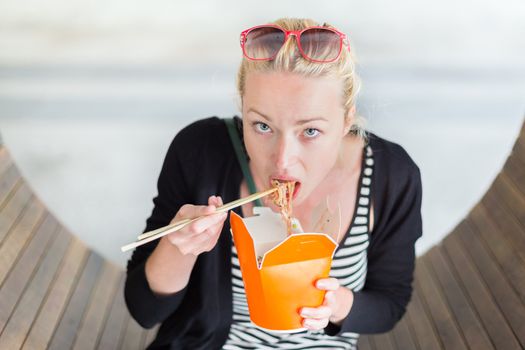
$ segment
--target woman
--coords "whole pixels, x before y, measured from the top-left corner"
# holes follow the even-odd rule
[[[414,243],[422,234],[421,206],[422,192],[419,168],[401,146],[365,130],[354,108],[358,83],[347,37],[329,25],[320,26],[312,20],[280,19],[272,24],[254,27],[240,34],[244,56],[238,74],[238,87],[243,119],[236,117],[229,128],[220,118],[209,118],[195,122],[178,133],[168,150],[158,182],[158,192],[145,231],[153,230],[180,219],[208,215],[188,227],[135,250],[128,264],[125,297],[132,316],[146,328],[162,323],[157,336],[149,348],[154,349],[338,348],[355,349],[359,333],[375,333],[389,331],[403,315],[411,294],[415,255]],[[316,288],[326,291],[324,303],[316,308],[304,307],[299,311],[306,331],[293,334],[280,334],[262,330],[250,323],[238,262],[229,230],[228,214],[212,214],[216,207],[254,192],[269,188],[273,179],[296,181],[292,212],[306,230],[314,229],[320,212],[327,212],[321,203],[337,203],[341,210],[339,246],[334,256],[330,277],[316,281]],[[251,216],[252,203],[234,210],[240,215]],[[237,131],[242,140],[236,154],[233,144]],[[326,230],[332,232],[338,229],[327,224]],[[268,199],[264,204],[278,210]]]

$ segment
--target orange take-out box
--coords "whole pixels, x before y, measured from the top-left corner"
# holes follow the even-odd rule
[[[232,211],[230,217],[231,229],[239,260],[251,321],[256,325],[267,330],[292,332],[304,330],[299,312],[301,307],[316,307],[322,304],[325,292],[315,288],[315,282],[321,278],[327,278],[329,274],[333,255],[338,245],[331,237],[323,233],[303,233],[297,220],[294,221],[293,233],[287,237],[286,227],[280,215],[265,207],[254,207],[254,217],[243,218]]]

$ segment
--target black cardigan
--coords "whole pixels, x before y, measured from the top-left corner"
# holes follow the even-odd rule
[[[421,202],[422,198],[422,186],[419,168],[401,146],[368,132],[374,159],[374,167],[371,189],[374,212],[374,225],[367,254],[368,268],[364,289],[355,293],[352,309],[340,327],[330,324],[324,331],[332,335],[345,331],[360,333],[375,333],[389,331],[403,315],[411,295],[415,256],[414,243],[422,234]],[[124,290],[126,303],[132,316],[146,329],[162,323],[156,338],[149,348],[154,349],[220,349],[227,338],[232,318],[231,250],[232,243],[229,224],[227,219],[216,247],[198,257],[187,286],[173,295],[160,297],[152,293],[145,276],[145,261],[156,246],[157,240],[135,249],[127,265],[127,277]],[[158,195],[153,199],[154,208],[146,224],[145,232],[167,225],[182,205],[188,203],[206,206],[209,195],[221,195],[225,203],[239,198],[239,188],[243,177],[223,121],[215,116],[195,122],[180,131],[169,146],[158,181]],[[234,210],[241,216],[240,208]]]

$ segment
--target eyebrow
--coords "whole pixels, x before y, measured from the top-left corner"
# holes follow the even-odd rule
[[[259,115],[268,121],[271,121],[271,119],[262,113],[253,108],[249,108],[247,112],[248,113],[253,112]]]
[[[314,121],[322,121],[329,122],[326,118],[322,117],[312,117],[314,118],[303,119],[296,122],[296,124],[301,125]],[[248,113],[253,112],[259,115],[263,118],[267,120],[267,121],[271,121],[271,119],[262,113],[253,108],[249,108],[247,112]]]

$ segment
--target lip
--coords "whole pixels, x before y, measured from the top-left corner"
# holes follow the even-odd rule
[[[272,183],[272,180],[278,180],[283,182],[286,181],[291,181],[295,182],[294,192],[292,196],[292,199],[295,199],[297,196],[301,186],[301,182],[296,178],[288,176],[271,176],[270,179],[270,187]]]

